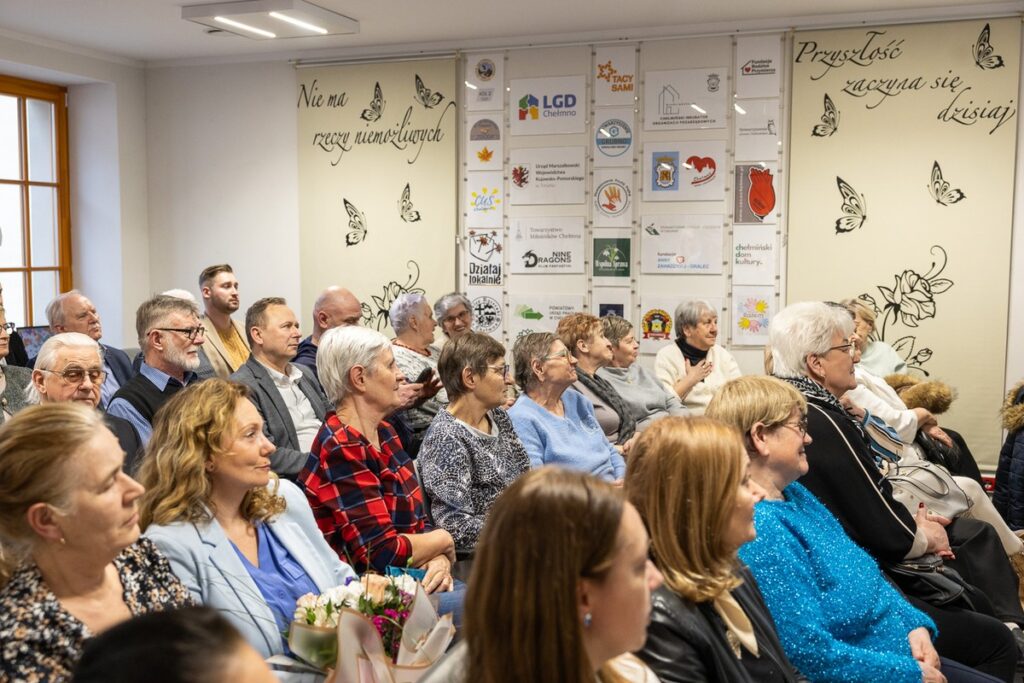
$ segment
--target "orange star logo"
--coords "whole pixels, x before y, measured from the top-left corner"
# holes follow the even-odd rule
[[[611,78],[618,72],[613,67],[610,59],[606,64],[598,64],[598,73],[597,78],[610,82]]]

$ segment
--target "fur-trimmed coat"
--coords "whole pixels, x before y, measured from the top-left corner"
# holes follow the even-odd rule
[[[1003,426],[1008,432],[1006,439],[1000,451],[993,502],[998,511],[1012,529],[1024,529],[1024,380],[1015,386],[1007,394],[1001,413]]]

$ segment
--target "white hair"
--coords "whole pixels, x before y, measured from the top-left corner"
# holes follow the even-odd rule
[[[772,350],[773,374],[779,377],[791,377],[806,376],[808,370],[806,360],[809,355],[820,355],[826,353],[832,345],[832,339],[837,332],[845,339],[852,335],[854,327],[853,321],[847,311],[821,302],[800,302],[789,305],[777,314],[770,324],[769,341]]]
[[[196,297],[189,291],[181,288],[174,288],[160,293],[165,296],[170,296],[175,298],[187,300],[194,304],[198,304]]]
[[[66,321],[66,316],[63,307],[65,301],[74,296],[82,296],[81,292],[75,288],[59,295],[49,302],[45,308],[45,312],[49,326],[53,330],[59,325],[63,326]]]
[[[350,370],[357,365],[367,369],[368,374],[372,374],[375,362],[382,351],[391,347],[389,340],[378,331],[359,326],[344,326],[330,329],[321,336],[317,351],[316,365],[318,377],[329,400],[336,406],[351,392]]]
[[[472,311],[472,306],[470,300],[465,296],[457,292],[451,292],[439,298],[435,303],[433,308],[435,318],[439,324],[451,309],[460,304],[464,305],[468,311]]]
[[[409,327],[413,315],[420,304],[428,304],[423,294],[412,292],[408,292],[397,297],[390,307],[389,316],[389,321],[397,336],[401,334]]]
[[[96,351],[102,365],[104,352],[102,346],[90,337],[84,334],[76,332],[67,332],[53,335],[43,343],[36,357],[34,369],[39,370],[52,370],[58,353],[62,348],[88,348]],[[39,404],[42,398],[35,386],[34,382],[30,381],[24,390],[27,403],[32,404]]]
[[[674,312],[674,323],[676,327],[676,334],[677,338],[684,338],[683,328],[687,325],[695,327],[699,324],[703,315],[707,311],[717,315],[716,309],[706,300],[685,300],[677,306]]]

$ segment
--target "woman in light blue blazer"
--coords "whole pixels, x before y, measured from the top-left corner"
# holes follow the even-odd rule
[[[139,476],[147,488],[140,510],[144,532],[168,558],[175,574],[203,604],[221,610],[264,658],[287,651],[283,635],[291,621],[297,598],[308,592],[319,593],[345,582],[356,573],[326,544],[304,495],[293,483],[281,480],[271,473],[269,456],[275,448],[264,436],[261,417],[247,397],[248,391],[243,385],[219,379],[212,379],[189,387],[173,397],[159,412]]]

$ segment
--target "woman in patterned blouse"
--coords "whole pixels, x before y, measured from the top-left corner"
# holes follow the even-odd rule
[[[488,335],[466,332],[448,343],[441,352],[438,365],[440,377],[447,389],[450,402],[434,419],[425,437],[418,459],[422,480],[430,502],[432,515],[437,525],[451,533],[459,556],[466,557],[472,554],[489,509],[499,494],[515,479],[530,468],[530,462],[506,412],[498,407],[504,403],[506,387],[512,384],[510,366],[504,362],[505,348]]]
[[[20,412],[0,429],[0,581],[0,681],[67,681],[87,639],[135,615],[192,604],[192,598],[171,572],[168,562],[147,539],[140,539],[136,502],[144,489],[122,471],[124,455],[98,412],[75,403],[37,405]]]

